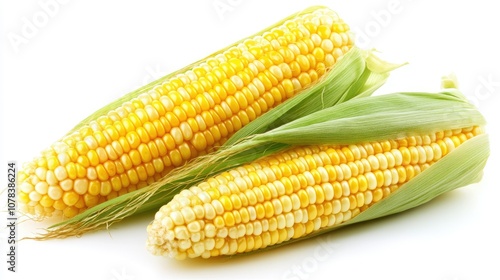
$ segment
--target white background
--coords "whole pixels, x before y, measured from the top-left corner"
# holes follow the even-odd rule
[[[0,279],[104,279],[108,280],[155,279],[322,279],[438,279],[442,280],[499,279],[500,241],[498,197],[499,135],[498,113],[500,86],[498,26],[500,22],[494,1],[417,1],[403,0],[355,1],[316,1],[335,9],[358,35],[358,46],[380,49],[382,57],[397,62],[407,61],[411,64],[396,71],[379,93],[398,91],[439,91],[440,77],[453,71],[458,76],[462,91],[477,104],[488,120],[492,154],[481,183],[456,190],[414,210],[386,218],[349,227],[318,238],[260,253],[231,259],[179,261],[154,256],[145,250],[146,226],[152,218],[152,214],[144,215],[113,226],[109,231],[100,231],[77,238],[41,242],[23,241],[18,246],[18,273],[6,271],[6,237],[4,212],[0,218]],[[49,0],[33,1],[0,1],[0,66],[1,141],[0,182],[6,182],[6,165],[8,160],[27,161],[62,135],[87,115],[123,94],[222,48],[312,4],[308,1],[255,1],[233,0],[181,1],[85,1],[71,0],[58,4],[48,17],[43,7]],[[47,225],[28,222],[20,225],[19,236],[28,235]],[[27,22],[35,23],[36,30],[23,35]],[[6,199],[3,193],[1,204],[4,208]]]

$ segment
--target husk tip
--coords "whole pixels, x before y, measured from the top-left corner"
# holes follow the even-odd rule
[[[441,88],[444,89],[458,89],[458,80],[455,74],[453,72],[449,74],[442,76],[441,81]]]

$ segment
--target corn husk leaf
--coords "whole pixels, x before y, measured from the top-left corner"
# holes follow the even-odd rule
[[[456,89],[449,89],[438,94],[422,93],[398,93],[357,99],[314,113],[292,122],[283,125],[269,132],[255,136],[251,141],[258,142],[275,142],[293,145],[322,144],[326,143],[335,144],[349,144],[386,139],[393,139],[446,129],[453,129],[485,124],[484,118],[478,110],[464,98],[462,94]]]
[[[385,82],[391,71],[401,65],[387,63],[381,60],[371,51],[363,51],[357,48],[353,48],[320,80],[314,85],[304,90],[299,94],[266,113],[243,128],[230,139],[221,150],[227,152],[217,153],[196,159],[191,163],[175,170],[158,182],[139,190],[122,195],[91,208],[72,218],[51,226],[47,232],[37,239],[65,237],[73,235],[78,235],[91,230],[107,227],[113,223],[135,214],[151,210],[156,210],[171,199],[181,189],[189,187],[205,178],[246,162],[249,162],[286,148],[288,144],[272,143],[259,147],[249,147],[247,152],[233,152],[246,145],[245,140],[242,146],[235,144],[255,134],[267,131],[284,123],[351,99],[370,95]],[[203,164],[213,160],[218,164]],[[231,156],[222,156],[230,152]]]

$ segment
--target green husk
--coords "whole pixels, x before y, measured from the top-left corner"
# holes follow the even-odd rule
[[[287,144],[273,143],[260,147],[249,147],[248,151],[240,153],[234,153],[233,147],[242,147],[246,145],[244,141],[242,146],[234,144],[255,134],[267,131],[283,124],[327,107],[333,106],[345,101],[359,97],[369,96],[386,81],[391,71],[400,66],[382,61],[370,51],[363,51],[357,48],[353,48],[320,80],[312,86],[304,90],[298,95],[281,104],[250,123],[228,140],[220,152],[193,160],[192,163],[177,169],[161,180],[149,186],[115,198],[93,207],[74,217],[52,226],[41,236],[36,239],[61,238],[74,235],[80,235],[86,232],[100,228],[108,227],[112,224],[132,215],[151,210],[156,210],[171,199],[179,190],[189,187],[207,177],[266,155],[287,148]],[[222,160],[215,160],[216,164],[212,163],[213,159],[218,159],[226,153],[232,153]]]
[[[251,141],[258,142],[276,142],[294,145],[321,144],[327,143],[334,144],[349,144],[386,139],[393,139],[445,129],[452,129],[485,124],[485,120],[479,111],[463,97],[457,89],[449,89],[438,94],[420,93],[398,93],[354,100],[314,113],[295,121],[291,122],[269,132],[255,136]]]

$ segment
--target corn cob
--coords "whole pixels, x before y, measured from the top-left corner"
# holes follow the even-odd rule
[[[383,199],[469,139],[482,133],[480,127],[469,127],[462,129],[448,130],[391,140],[352,145],[320,145],[296,147],[220,174],[177,194],[171,202],[161,208],[148,228],[148,248],[153,254],[169,256],[179,259],[199,257],[206,258],[252,251],[303,237],[326,228],[345,223]]]
[[[177,75],[161,81],[154,87],[89,120],[42,152],[41,156],[26,164],[19,174],[19,199],[25,212],[42,217],[61,214],[66,217],[72,217],[98,204],[150,184],[191,159],[203,154],[220,145],[243,126],[315,82],[351,48],[353,43],[349,28],[333,11],[320,7],[304,11],[278,25],[188,67]]]

